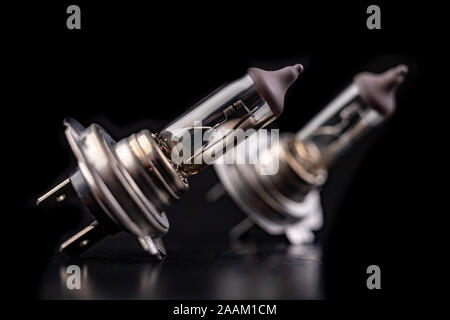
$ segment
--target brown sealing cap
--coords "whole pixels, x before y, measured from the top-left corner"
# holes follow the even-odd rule
[[[267,71],[257,68],[249,68],[247,71],[254,82],[255,87],[258,93],[268,104],[275,116],[279,116],[282,112],[284,107],[284,101],[285,95],[288,89],[297,78],[299,74],[303,71],[303,67],[300,63],[295,65],[286,67],[275,71]]]
[[[396,104],[395,95],[400,84],[403,83],[405,76],[408,71],[408,67],[402,64],[392,68],[380,74],[369,73],[367,72],[360,73],[355,76],[353,81],[359,88],[361,98],[369,105],[386,117],[390,116],[395,112]]]

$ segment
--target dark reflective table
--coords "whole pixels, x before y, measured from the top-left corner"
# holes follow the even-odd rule
[[[215,243],[191,244],[187,247],[168,248],[168,256],[160,263],[144,253],[133,238],[126,234],[119,234],[97,248],[93,248],[81,258],[69,260],[57,255],[49,260],[44,272],[39,288],[40,298],[45,299],[318,299],[325,298],[322,283],[321,250],[316,246],[296,247],[277,242],[257,247],[247,244],[231,244]],[[68,290],[66,283],[68,278],[67,267],[74,264],[81,268],[81,290]]]

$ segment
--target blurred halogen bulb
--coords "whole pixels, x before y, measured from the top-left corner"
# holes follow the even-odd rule
[[[238,239],[256,224],[271,235],[280,235],[285,234],[291,243],[296,244],[311,242],[314,238],[313,231],[321,228],[323,219],[319,190],[326,180],[327,173],[344,149],[348,148],[355,140],[393,114],[395,110],[395,95],[398,87],[403,81],[408,68],[402,64],[381,74],[361,73],[355,76],[353,82],[302,129],[296,134],[283,134],[278,142],[269,147],[261,145],[257,146],[250,146],[248,141],[238,146],[235,151],[242,158],[256,152],[258,161],[256,164],[240,164],[226,165],[218,162],[214,165],[222,185],[248,217],[234,228],[231,232],[232,239]],[[268,174],[263,171],[272,166],[277,169],[277,174]],[[212,191],[209,195],[210,199],[218,198]]]
[[[78,161],[78,167],[71,176],[37,200],[37,205],[53,205],[62,204],[73,198],[79,198],[89,210],[95,218],[93,222],[61,245],[60,251],[72,256],[79,254],[107,236],[122,230],[128,231],[136,235],[145,250],[158,257],[165,253],[161,238],[170,228],[164,209],[182,195],[188,188],[187,177],[197,173],[210,163],[203,160],[214,154],[215,158],[235,145],[234,131],[222,129],[233,129],[237,132],[245,132],[250,129],[259,129],[273,121],[283,110],[285,93],[303,69],[300,64],[275,71],[266,71],[251,67],[245,76],[220,88],[204,99],[156,135],[145,129],[116,143],[101,127],[95,124],[85,128],[73,119],[66,120],[66,137]],[[183,138],[187,139],[198,131],[203,134],[207,131],[214,131],[214,140],[192,141],[187,145]],[[172,161],[173,155],[178,155],[182,161]]]

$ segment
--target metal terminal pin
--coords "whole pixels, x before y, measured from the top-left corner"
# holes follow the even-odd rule
[[[69,201],[77,198],[76,193],[71,183],[69,178],[68,178],[43,195],[37,199],[36,204],[43,207],[49,207],[63,204]]]

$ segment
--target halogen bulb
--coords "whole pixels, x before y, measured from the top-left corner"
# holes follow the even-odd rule
[[[396,110],[395,94],[398,86],[403,82],[408,67],[400,65],[381,74],[361,73],[355,76],[353,82],[302,129],[296,134],[282,134],[279,142],[268,146],[259,143],[256,148],[248,149],[251,154],[264,155],[264,164],[243,164],[227,165],[215,164],[215,169],[224,188],[231,197],[248,217],[230,231],[232,239],[240,239],[256,224],[271,235],[285,234],[291,243],[298,244],[312,241],[314,237],[313,231],[322,228],[322,209],[319,190],[326,180],[328,170],[346,148],[370,129],[391,115]],[[267,167],[277,167],[277,171],[271,174],[263,175],[259,169],[263,165]],[[241,146],[237,148],[241,158],[246,156],[247,148]],[[208,197],[212,199],[218,198],[213,194]]]
[[[145,129],[117,142],[112,139],[103,128],[95,124],[85,128],[73,119],[66,119],[66,137],[78,161],[78,168],[70,177],[37,200],[38,205],[58,205],[66,203],[72,198],[79,198],[89,210],[95,218],[93,222],[61,245],[60,251],[72,256],[77,255],[90,247],[108,235],[124,230],[135,234],[144,249],[151,254],[160,257],[166,253],[161,238],[170,228],[164,209],[179,198],[188,188],[187,177],[198,172],[235,145],[236,135],[248,135],[248,130],[257,130],[274,120],[283,110],[285,93],[303,69],[300,64],[275,71],[266,71],[251,67],[245,76],[221,88],[204,99],[158,134],[153,134]]]

